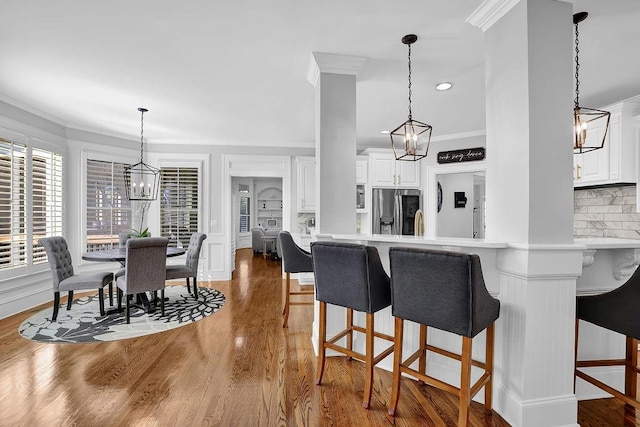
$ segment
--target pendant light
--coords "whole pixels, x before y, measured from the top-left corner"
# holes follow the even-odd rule
[[[412,119],[411,98],[411,45],[417,41],[417,36],[413,34],[409,34],[402,37],[402,43],[408,46],[408,120],[390,132],[391,142],[392,147],[396,160],[411,161],[416,161],[426,157],[428,151],[432,130],[432,126]],[[419,148],[422,144],[424,151]]]
[[[574,132],[573,145],[574,154],[579,154],[603,148],[608,130],[610,117],[610,112],[602,110],[583,107],[579,106],[579,70],[580,66],[579,61],[579,39],[578,24],[587,18],[588,12],[580,12],[573,15],[573,21],[575,28],[575,90],[573,134]],[[588,133],[589,123],[598,120],[606,120],[606,124],[603,132],[602,139],[594,140],[588,137]]]
[[[137,109],[141,114],[140,160],[141,161],[132,166],[126,167],[124,171],[126,193],[128,200],[147,201],[156,200],[158,191],[160,170],[143,162],[143,133],[144,113],[149,110],[141,107]]]

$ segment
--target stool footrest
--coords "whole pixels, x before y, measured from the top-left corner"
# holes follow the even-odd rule
[[[461,361],[462,359],[461,355],[454,353],[448,351],[441,348],[430,345],[426,345],[426,350],[445,356],[458,361]],[[486,363],[482,362],[472,359],[471,362],[472,366],[475,366],[484,369],[486,368]]]
[[[576,369],[575,371],[575,375],[580,378],[588,382],[612,395],[623,401],[623,402],[636,408],[636,409],[640,409],[640,402],[611,387],[604,383],[588,375],[583,372]]]
[[[576,367],[590,367],[611,366],[626,365],[627,361],[624,359],[602,359],[600,360],[590,360],[576,361]]]
[[[291,295],[312,295],[316,292],[312,290],[308,290],[310,291],[298,291],[288,293]]]

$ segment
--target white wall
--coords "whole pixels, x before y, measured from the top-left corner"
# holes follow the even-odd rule
[[[473,174],[469,173],[455,173],[451,174],[437,175],[437,178],[441,185],[443,194],[443,201],[441,211],[437,213],[437,237],[456,237],[473,238],[473,203],[474,197]],[[468,202],[464,208],[456,208],[454,205],[454,192],[464,192]]]

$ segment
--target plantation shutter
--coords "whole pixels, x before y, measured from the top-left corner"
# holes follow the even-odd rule
[[[133,225],[131,203],[126,197],[124,175],[124,168],[128,165],[121,163],[88,159],[87,164],[86,213],[87,245],[88,251],[117,246],[119,241],[119,232],[131,232]]]
[[[168,238],[170,246],[177,246],[179,241],[184,247],[188,244],[191,234],[198,231],[198,211],[199,203],[198,199],[199,169],[192,167],[162,167],[161,171],[160,194],[160,214],[161,236]]]
[[[60,154],[34,148],[32,152],[32,231],[33,235],[32,256],[34,264],[45,263],[47,259],[44,248],[37,244],[37,240],[42,237],[60,235],[63,231],[63,182],[62,158]]]
[[[2,139],[0,139],[0,268],[8,268],[25,265],[27,261],[26,254],[26,180],[26,146]]]

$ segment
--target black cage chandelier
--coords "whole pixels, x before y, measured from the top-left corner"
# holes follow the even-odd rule
[[[402,37],[402,43],[408,45],[408,120],[390,132],[391,141],[392,147],[396,160],[411,161],[417,161],[427,156],[432,130],[432,126],[412,119],[411,98],[411,45],[417,41],[417,36],[413,34],[409,34]],[[422,144],[424,151],[419,148]]]
[[[160,170],[143,162],[143,133],[144,113],[149,110],[141,107],[137,110],[141,112],[141,126],[140,149],[140,162],[132,166],[126,167],[124,171],[124,178],[127,198],[130,200],[145,201],[151,201],[156,200],[159,186],[159,180]]]
[[[579,70],[580,66],[579,61],[579,39],[578,24],[587,18],[588,12],[580,12],[573,15],[573,21],[575,28],[575,89],[574,112],[573,146],[574,154],[578,154],[603,148],[606,138],[609,125],[610,116],[610,112],[602,110],[583,107],[579,106]],[[601,139],[588,138],[588,131],[589,123],[598,120],[606,120],[605,128]]]

